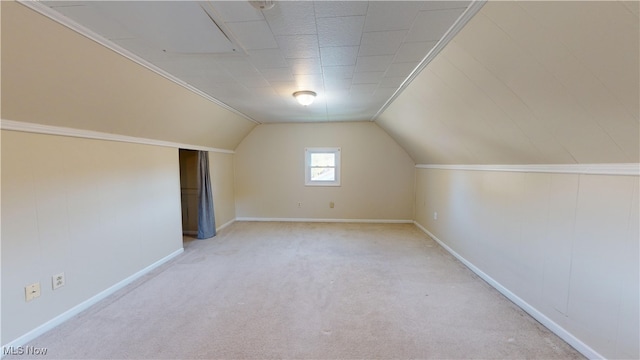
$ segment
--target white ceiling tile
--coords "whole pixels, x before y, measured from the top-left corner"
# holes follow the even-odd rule
[[[411,72],[417,67],[418,63],[410,62],[408,63],[394,63],[389,66],[386,72],[385,77],[408,77]]]
[[[405,41],[408,42],[435,41],[440,39],[453,24],[462,13],[464,9],[452,9],[450,10],[420,11],[413,26],[409,32]]]
[[[395,57],[394,62],[421,62],[428,53],[437,43],[437,41],[430,41],[428,42],[419,42],[403,43],[398,50]]]
[[[327,121],[326,107],[324,103],[318,99],[312,104],[306,107],[298,104],[292,97],[289,101],[291,108],[287,111],[275,112],[274,115],[278,122],[286,121],[291,122],[312,122]]]
[[[331,78],[325,78],[324,81],[324,86],[327,91],[348,90],[350,89],[352,83],[351,79]]]
[[[364,32],[377,31],[406,30],[410,28],[422,3],[415,1],[370,1],[364,28]]]
[[[276,40],[285,58],[319,58],[320,56],[318,41],[318,37],[315,35],[301,35],[277,36]]]
[[[472,2],[470,1],[460,1],[449,0],[445,1],[423,1],[421,4],[420,10],[440,10],[444,9],[465,8]]]
[[[202,88],[205,91],[210,91],[215,94],[215,98],[219,98],[226,103],[232,103],[236,106],[241,105],[240,99],[244,96],[248,96],[250,93],[248,89],[240,84],[234,83],[224,84],[224,86],[211,82],[210,83],[203,85]]]
[[[319,58],[310,58],[306,59],[287,59],[290,69],[291,67],[293,75],[301,75],[322,74],[322,70],[321,63]]]
[[[269,82],[265,79],[262,77],[235,77],[238,82],[238,83],[248,88],[258,88],[269,87],[271,86]]]
[[[309,1],[278,1],[272,9],[264,12],[264,15],[268,22],[272,30],[275,35],[307,35],[316,34],[316,26],[313,7],[313,3]]]
[[[198,2],[183,1],[173,2],[102,1],[90,5],[98,8],[105,18],[110,18],[120,23],[134,35],[160,47],[170,52],[191,53],[228,53],[232,51],[233,46],[213,22]]]
[[[321,75],[295,75],[294,77],[296,85],[301,89],[311,90],[319,93],[324,86],[323,79]]]
[[[294,78],[289,68],[267,68],[259,70],[265,78],[270,82],[275,81],[281,82],[288,81],[293,81]]]
[[[287,62],[278,49],[267,49],[263,50],[253,50],[249,52],[249,60],[255,67],[259,69],[274,68],[285,68],[289,66],[288,62]]]
[[[355,72],[352,81],[353,84],[376,84],[380,82],[384,76],[384,72]]]
[[[217,63],[228,71],[234,76],[249,76],[247,77],[255,76],[259,76],[260,72],[245,58],[229,57],[231,58],[221,58],[216,60],[216,64]]]
[[[420,22],[428,20],[426,10],[459,8],[467,3],[395,1],[278,1],[273,9],[262,12],[250,6],[247,1],[181,2],[119,2],[91,2],[96,12],[86,16],[89,29],[91,24],[109,37],[125,36],[129,26],[133,27],[132,38],[116,40],[118,44],[228,105],[261,121],[370,120],[411,71],[437,41],[416,41],[404,43],[418,13]],[[292,92],[307,89],[316,91],[319,97],[312,107],[300,108],[292,96]],[[435,25],[430,19],[428,24],[418,24],[411,30],[412,40]],[[210,19],[214,18],[241,49],[233,51],[234,44],[229,42]],[[81,5],[70,12],[83,13]],[[74,2],[70,6],[89,2]]]
[[[381,80],[380,84],[380,88],[393,88],[394,90],[398,88],[403,83],[406,78],[407,77],[385,77]]]
[[[292,96],[293,92],[300,90],[297,85],[292,79],[288,81],[269,81],[272,87],[278,94],[282,96],[288,100],[288,96]]]
[[[210,91],[213,90],[213,92],[221,93],[224,89],[225,84],[220,83],[216,82],[204,77],[200,76],[181,76],[180,79],[188,84],[193,86],[199,89],[204,89],[202,88],[207,87]],[[232,80],[235,82],[235,79]]]
[[[350,90],[351,94],[357,94],[357,96],[361,96],[365,97],[368,96],[373,95],[378,86],[378,84],[353,84]]]
[[[394,88],[387,87],[383,87],[379,86],[376,90],[374,94],[374,98],[378,103],[381,106],[395,93],[396,89]]]
[[[116,39],[112,41],[118,45],[126,49],[140,57],[151,62],[155,64],[156,61],[165,59],[170,56],[175,54],[169,54],[165,51],[158,47],[148,43],[148,42],[138,38],[134,38],[132,39]]]
[[[365,16],[349,16],[347,17],[337,17],[321,18],[317,19],[317,25],[319,44],[320,47],[336,46],[342,46],[359,45],[362,34],[362,32]]]
[[[270,101],[278,96],[277,92],[275,91],[271,85],[267,86],[269,87],[263,87],[251,88],[252,95],[258,96],[261,97],[269,97]]]
[[[407,33],[406,29],[405,30],[389,31],[367,32],[362,34],[362,40],[360,45],[359,56],[382,55],[388,55],[395,54],[397,51]]]
[[[326,93],[325,96],[326,101],[328,105],[331,104],[335,104],[339,102],[345,103],[349,100],[346,100],[351,96],[348,88],[346,89],[336,89]]]
[[[366,15],[368,6],[367,1],[314,1],[314,9],[316,18],[340,16],[347,16]]]
[[[253,21],[265,19],[260,10],[256,9],[247,1],[211,1],[210,3],[218,15],[226,22]]]
[[[388,67],[391,63],[393,59],[393,55],[383,55],[379,56],[358,56],[355,70],[356,72],[377,71],[386,71]]]
[[[135,37],[122,24],[115,20],[100,13],[99,8],[94,7],[90,2],[85,5],[73,6],[56,7],[55,10],[76,21],[82,23],[90,23],[90,29],[108,39],[125,39]],[[54,5],[58,2],[51,2],[46,5]]]
[[[355,70],[354,64],[349,66],[323,66],[323,74],[325,78],[338,78],[343,79],[348,78],[348,79],[352,78]]]
[[[232,33],[231,35],[236,38],[240,45],[246,50],[263,49],[268,49],[277,48],[278,45],[266,21],[261,20],[259,21],[235,22],[225,23]]]
[[[358,53],[358,46],[344,46],[342,47],[330,47],[320,48],[321,57],[322,65],[324,66],[355,65]]]
[[[176,55],[167,57],[163,60],[157,61],[154,64],[174,75],[181,77],[193,77],[200,76],[204,78],[214,77],[222,79],[232,79],[232,77],[228,71],[217,64],[215,57],[204,55],[193,55],[189,56],[185,55]]]

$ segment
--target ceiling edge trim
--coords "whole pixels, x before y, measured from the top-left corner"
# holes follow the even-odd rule
[[[444,48],[457,34],[480,10],[488,0],[474,0],[465,10],[456,21],[448,30],[445,34],[402,83],[400,86],[375,114],[370,121],[375,121],[387,108],[410,84],[422,71]]]
[[[235,151],[231,150],[194,145],[144,138],[134,137],[109,133],[63,127],[46,125],[10,120],[0,119],[0,129],[10,131],[16,131],[41,134],[54,135],[80,138],[101,140],[150,145],[183,149],[197,150],[231,154],[235,154]]]
[[[614,163],[606,164],[543,164],[521,165],[436,165],[418,164],[414,166],[419,169],[463,170],[478,171],[520,172],[533,173],[553,173],[576,174],[603,175],[615,175],[640,176],[640,163]]]
[[[262,123],[228,105],[185,82],[136,55],[78,23],[62,15],[36,0],[15,0],[19,3],[82,35],[144,67],[169,80],[231,112],[257,124]]]

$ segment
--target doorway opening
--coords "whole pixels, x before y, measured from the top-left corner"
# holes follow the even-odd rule
[[[181,198],[182,219],[183,241],[185,245],[196,238],[198,233],[198,152],[194,150],[179,149],[180,186]]]

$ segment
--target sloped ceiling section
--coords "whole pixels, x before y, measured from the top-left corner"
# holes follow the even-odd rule
[[[1,115],[2,119],[96,131],[200,146],[232,150],[254,128],[255,123],[208,100],[65,27],[17,3],[2,0],[2,32],[2,82],[1,86],[2,104]]]
[[[376,121],[406,149],[418,164],[534,164],[639,163],[639,97],[639,2],[489,2],[379,117]]]

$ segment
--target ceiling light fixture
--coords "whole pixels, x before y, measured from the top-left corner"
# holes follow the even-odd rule
[[[293,95],[300,104],[304,106],[307,106],[313,103],[317,95],[315,92],[306,90],[304,91],[298,91],[293,93]]]
[[[250,4],[255,8],[259,10],[268,10],[274,7],[275,3],[271,0],[263,0],[261,1],[249,1]]]

